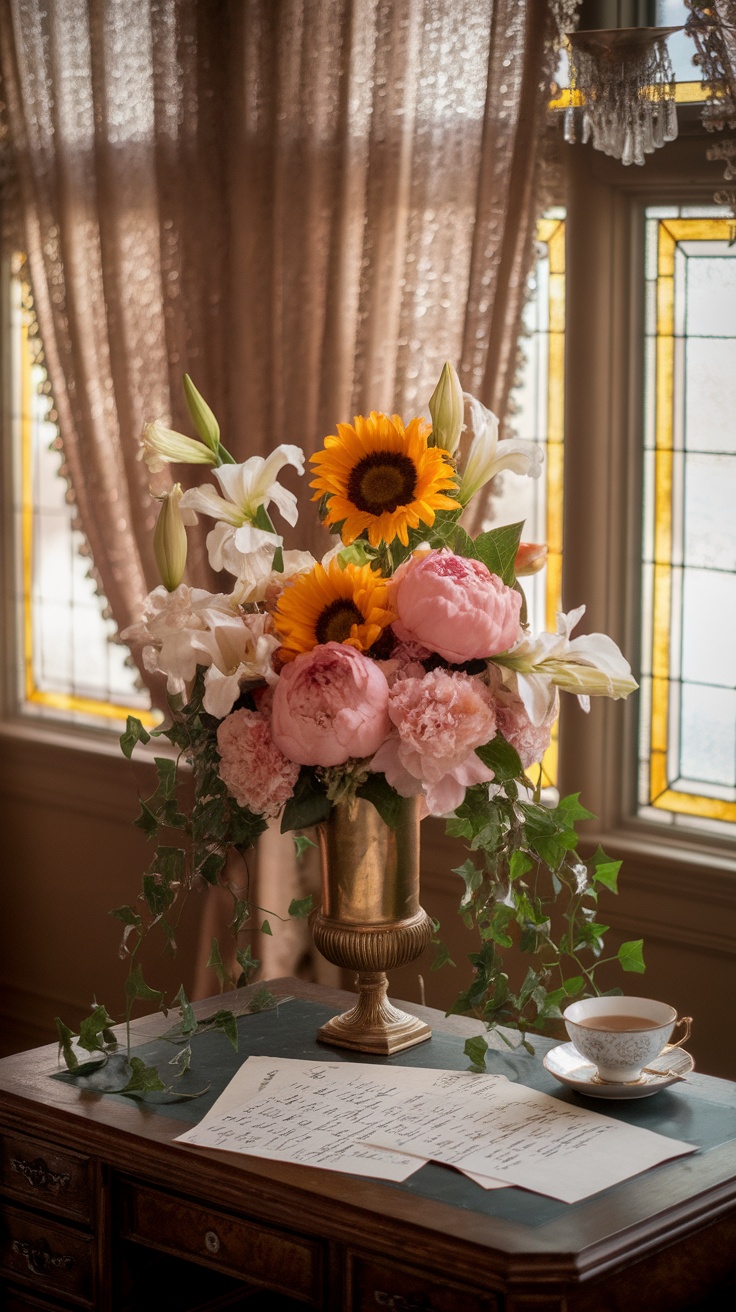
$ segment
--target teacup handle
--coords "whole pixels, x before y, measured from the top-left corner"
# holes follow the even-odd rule
[[[689,1039],[691,1033],[692,1017],[681,1017],[675,1024],[674,1030],[679,1026],[685,1026],[685,1031],[681,1038],[674,1042],[670,1042],[667,1046],[671,1048],[679,1047]]]

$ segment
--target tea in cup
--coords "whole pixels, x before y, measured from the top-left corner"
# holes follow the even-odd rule
[[[684,1025],[684,1033],[673,1046],[677,1047],[686,1042],[690,1034],[691,1017],[678,1019],[675,1007],[647,998],[609,996],[585,999],[571,1004],[564,1012],[564,1020],[570,1040],[581,1055],[596,1066],[600,1081],[614,1083],[635,1083],[641,1079],[643,1069],[658,1056],[671,1037],[676,1025]]]

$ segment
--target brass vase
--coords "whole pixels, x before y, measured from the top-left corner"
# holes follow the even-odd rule
[[[428,1024],[392,1006],[387,999],[387,971],[416,959],[429,943],[432,930],[428,916],[419,904],[419,821],[418,798],[402,799],[400,821],[395,829],[388,827],[372,804],[362,798],[336,804],[319,830],[322,871],[322,906],[309,917],[315,944],[325,958],[340,967],[356,970],[359,996],[356,1006],[326,1023],[316,1036],[322,1042],[359,1051],[387,1055],[421,1043],[432,1036]]]

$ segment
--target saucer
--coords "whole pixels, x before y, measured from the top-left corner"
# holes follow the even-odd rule
[[[666,1046],[656,1059],[652,1061],[637,1082],[623,1084],[605,1083],[598,1077],[596,1067],[581,1056],[572,1043],[564,1043],[550,1050],[543,1058],[543,1065],[552,1076],[568,1087],[584,1095],[606,1099],[631,1099],[651,1096],[674,1083],[694,1070],[694,1059],[682,1048]]]

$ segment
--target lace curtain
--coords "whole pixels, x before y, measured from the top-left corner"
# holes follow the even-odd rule
[[[287,440],[313,452],[338,421],[373,407],[410,415],[425,406],[445,358],[456,362],[464,387],[502,414],[514,376],[517,336],[536,217],[534,201],[549,80],[555,62],[553,6],[530,0],[59,0],[0,0],[0,69],[22,235],[76,512],[119,629],[135,620],[145,593],[156,584],[147,470],[137,458],[137,441],[144,419],[161,418],[187,430],[180,377],[189,372],[218,415],[227,445],[240,460]],[[325,540],[310,509],[288,541],[321,553]],[[190,555],[188,582],[213,586],[202,549]],[[308,480],[293,477],[305,512],[309,503]]]

